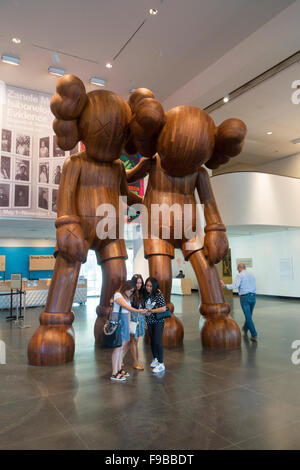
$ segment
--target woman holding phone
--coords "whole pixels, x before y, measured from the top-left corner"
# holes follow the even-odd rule
[[[121,334],[122,346],[118,348],[113,348],[112,359],[112,372],[111,381],[124,382],[130,374],[123,369],[122,366],[123,358],[127,351],[130,339],[130,332],[129,325],[131,312],[139,313],[139,310],[132,307],[130,301],[135,289],[135,285],[133,281],[130,280],[123,282],[117,293],[116,291],[113,298],[112,317],[114,321],[118,316],[121,321]],[[140,312],[146,314],[145,309]]]
[[[130,340],[130,347],[131,353],[133,360],[133,368],[139,370],[144,370],[144,366],[138,361],[138,342],[140,338],[145,336],[145,313],[141,313],[142,311],[146,312],[145,307],[145,288],[143,279],[140,274],[135,274],[132,278],[132,280],[135,284],[135,291],[132,297],[131,306],[138,309],[139,313],[131,312],[131,322],[136,323],[136,329],[135,333],[131,333]]]
[[[154,373],[159,373],[165,371],[165,366],[163,360],[164,352],[162,342],[162,340],[165,319],[156,319],[156,314],[162,312],[166,312],[166,303],[163,295],[159,289],[158,281],[153,277],[148,277],[145,283],[146,294],[145,301],[145,306],[147,310],[146,318],[148,331],[150,339],[153,358],[151,365]]]

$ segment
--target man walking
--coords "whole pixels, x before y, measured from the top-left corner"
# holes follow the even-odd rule
[[[252,315],[256,301],[256,286],[255,279],[254,275],[248,272],[244,263],[239,263],[238,268],[237,267],[239,273],[236,277],[233,284],[225,284],[221,279],[221,286],[229,290],[236,289],[237,287],[239,293],[241,306],[245,316],[245,323],[242,329],[247,336],[248,330],[250,330],[251,336],[251,341],[257,342],[257,333],[253,322]]]

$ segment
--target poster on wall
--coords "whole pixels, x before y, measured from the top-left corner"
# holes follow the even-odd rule
[[[222,261],[223,273],[223,277],[230,277],[232,276],[231,259],[231,249],[229,249],[228,252]]]
[[[51,95],[6,85],[0,83],[3,88],[0,98],[0,137],[1,141],[0,164],[0,217],[55,218],[57,209],[56,204],[58,190],[64,161],[69,156],[85,149],[81,142],[70,151],[63,151],[58,147],[56,137],[52,128],[53,116],[50,110],[50,103]],[[138,163],[141,157],[140,155],[130,156],[123,152],[121,158],[126,169],[130,169]],[[144,191],[143,181],[138,181],[129,186],[131,190],[143,197]]]
[[[51,95],[5,85],[0,106],[0,134],[1,142],[0,165],[0,217],[21,217],[56,218],[56,198],[62,167],[64,160],[71,153],[62,151],[56,144],[56,138],[52,128],[53,116],[50,110],[50,103]]]

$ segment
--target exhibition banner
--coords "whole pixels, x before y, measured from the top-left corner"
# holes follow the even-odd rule
[[[52,125],[54,117],[50,109],[50,103],[51,95],[30,90],[9,86],[0,81],[0,134],[1,142],[0,165],[0,217],[51,218],[56,218],[56,202],[58,189],[64,161],[68,156],[84,149],[83,144],[78,145],[70,151],[63,151],[58,147]],[[139,160],[140,156],[130,156],[123,154],[121,158],[126,168],[132,168]],[[143,196],[143,186],[142,182],[137,182],[130,188],[139,194]]]

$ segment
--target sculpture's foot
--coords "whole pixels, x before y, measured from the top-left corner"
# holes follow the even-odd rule
[[[100,345],[101,345],[101,341],[103,333],[103,329],[106,322],[108,318],[110,311],[109,307],[105,307],[98,305],[96,309],[97,317],[94,327],[94,330],[95,344]]]
[[[205,322],[201,331],[202,344],[204,348],[212,350],[223,350],[236,349],[240,348],[241,342],[241,335],[239,327],[235,321],[230,317],[229,312],[230,308],[228,304],[224,303],[225,304],[203,304],[200,309],[202,314],[205,315]]]
[[[60,365],[69,362],[73,360],[75,348],[74,333],[72,325],[74,319],[74,315],[72,312],[68,313],[51,313],[43,312],[40,317],[41,326],[36,331],[30,340],[28,347],[28,360],[31,365],[48,366]]]
[[[183,342],[184,332],[183,326],[180,320],[173,314],[172,313],[171,317],[165,319],[165,323],[162,341],[164,347],[174,347],[182,345]]]

